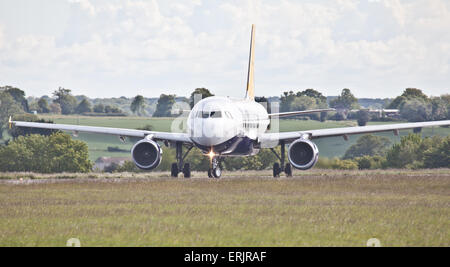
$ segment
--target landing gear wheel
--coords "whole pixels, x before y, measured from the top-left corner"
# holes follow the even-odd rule
[[[279,177],[280,173],[281,173],[281,169],[279,163],[274,163],[273,168],[273,177]]]
[[[178,169],[177,163],[173,163],[171,166],[171,176],[174,177],[178,177],[179,170]]]
[[[184,166],[183,170],[184,178],[190,178],[191,176],[191,172],[190,165],[189,163],[185,163]]]
[[[221,169],[218,167],[214,168],[216,169],[212,169],[212,174],[214,178],[220,178],[222,173]]]
[[[285,165],[285,173],[287,177],[292,177],[292,168],[291,163],[290,165],[289,163]]]

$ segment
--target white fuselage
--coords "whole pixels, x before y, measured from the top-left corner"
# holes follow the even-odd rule
[[[247,146],[251,146],[257,143],[258,137],[266,131],[270,122],[268,114],[265,108],[260,104],[252,100],[242,99],[233,99],[226,97],[219,97],[215,96],[206,98],[198,102],[193,108],[188,117],[187,126],[188,133],[194,144],[205,152],[213,150],[223,155],[240,155],[253,154],[258,151],[248,147],[248,151],[244,150]]]

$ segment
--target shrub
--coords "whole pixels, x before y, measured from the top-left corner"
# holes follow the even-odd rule
[[[358,163],[352,160],[342,160],[336,159],[332,164],[332,168],[335,169],[350,170],[354,170],[358,169]]]
[[[88,148],[85,142],[71,139],[71,136],[63,133],[55,133],[49,136],[33,135],[25,136],[20,136],[16,139],[12,141],[6,146],[0,147],[0,171],[15,172],[21,171],[28,172],[50,173],[73,172],[89,172],[92,168],[92,163],[89,159],[88,154]]]

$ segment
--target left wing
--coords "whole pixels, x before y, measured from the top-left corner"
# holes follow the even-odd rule
[[[336,110],[332,108],[329,108],[325,109],[320,109],[310,110],[298,111],[288,112],[276,113],[268,114],[269,117],[286,117],[299,115],[303,115],[317,113],[333,111],[337,111]]]
[[[380,125],[376,125],[356,127],[352,127],[334,128],[313,130],[293,132],[270,133],[266,133],[261,136],[260,140],[261,144],[267,144],[276,142],[281,141],[291,142],[295,140],[300,138],[313,139],[325,137],[342,136],[357,134],[374,133],[379,132],[394,131],[417,128],[425,127],[442,126],[450,126],[450,119],[445,121],[436,121],[426,122],[406,123],[396,124]]]
[[[103,127],[87,126],[71,125],[62,124],[40,123],[31,122],[13,121],[9,120],[10,126],[14,125],[18,127],[40,128],[47,129],[61,130],[66,131],[71,131],[77,133],[81,132],[92,133],[115,135],[121,137],[136,137],[143,138],[147,136],[151,136],[153,140],[162,141],[180,142],[187,143],[192,143],[192,142],[188,135],[184,133],[159,132],[142,130],[128,129],[117,128]]]

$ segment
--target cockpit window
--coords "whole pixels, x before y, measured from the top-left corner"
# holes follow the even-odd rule
[[[222,112],[220,111],[198,111],[197,116],[199,118],[221,118],[222,116]]]
[[[210,117],[213,118],[221,118],[222,116],[222,115],[221,111],[214,111],[210,112]]]

